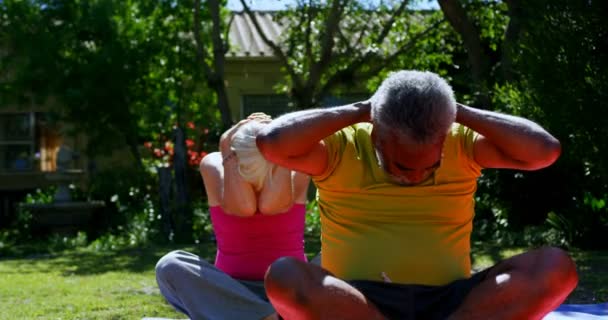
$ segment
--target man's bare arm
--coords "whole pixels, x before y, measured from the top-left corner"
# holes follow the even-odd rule
[[[529,120],[519,117],[490,111],[475,109],[461,104],[457,104],[458,109],[456,121],[472,129],[481,135],[476,141],[474,147],[474,158],[483,168],[507,168],[525,170],[537,170],[548,166],[555,162],[561,153],[561,146],[559,141],[539,125]]]
[[[256,143],[259,149],[267,160],[284,167],[311,175],[318,175],[324,172],[327,166],[327,150],[322,140],[326,137],[347,126],[360,122],[369,121],[370,105],[367,101],[348,105],[323,109],[317,109],[293,112],[282,116],[269,123],[257,137]]]

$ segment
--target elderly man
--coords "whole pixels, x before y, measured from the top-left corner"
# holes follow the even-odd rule
[[[559,305],[576,286],[577,276],[574,263],[564,251],[551,247],[537,249],[505,260],[488,269],[471,276],[470,242],[477,179],[484,168],[501,168],[535,170],[551,165],[561,154],[560,142],[537,124],[523,118],[475,109],[456,103],[452,90],[445,80],[430,72],[400,71],[389,75],[369,101],[339,107],[294,112],[273,120],[257,137],[257,145],[268,160],[288,168],[310,174],[317,187],[322,229],[322,268],[284,257],[271,265],[264,279],[267,293],[276,310],[287,319],[538,319]]]

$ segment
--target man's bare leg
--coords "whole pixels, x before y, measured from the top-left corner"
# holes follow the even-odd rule
[[[577,285],[578,279],[574,262],[563,250],[557,248],[545,247],[512,257],[497,264],[488,274],[486,278],[468,294],[461,306],[450,316],[449,320],[473,319],[539,319],[560,305]]]
[[[265,286],[268,297],[278,313],[284,318],[290,320],[342,320],[380,320],[385,318],[375,307],[372,303],[367,300],[362,293],[344,281],[335,277],[329,272],[316,265],[308,264],[292,258],[286,257],[274,262],[269,268],[265,277]]]

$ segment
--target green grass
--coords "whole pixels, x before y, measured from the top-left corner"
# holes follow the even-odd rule
[[[568,252],[576,262],[579,279],[579,283],[576,289],[571,293],[565,302],[574,304],[597,303],[608,302],[608,251],[583,251],[574,249]],[[473,243],[473,269],[478,271],[493,265],[501,260],[526,251],[526,248],[505,248],[493,245],[478,243]]]
[[[154,274],[154,265],[162,255],[177,247],[155,247],[144,249],[133,249],[102,253],[79,250],[50,255],[25,256],[0,259],[0,319],[139,319],[145,316],[184,318],[182,314],[175,311],[163,300],[156,285]],[[573,251],[572,255],[577,262],[580,275],[580,285],[567,301],[571,303],[595,303],[608,301],[608,252]],[[501,259],[524,251],[519,248],[501,248],[476,244],[474,248],[474,268],[480,269],[491,265]],[[207,246],[179,248],[195,252],[208,259],[212,259],[215,249],[212,244]],[[311,256],[318,251],[318,239],[308,239],[307,251]]]
[[[171,248],[157,248],[141,250],[125,250],[107,253],[76,251],[53,255],[44,255],[0,260],[0,319],[139,319],[145,316],[162,316],[178,318],[185,318],[165,303],[158,290],[154,274],[155,262]],[[191,251],[196,248],[184,248]]]

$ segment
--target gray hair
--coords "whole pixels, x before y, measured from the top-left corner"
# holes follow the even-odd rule
[[[237,130],[231,140],[231,150],[235,152],[239,163],[238,167],[239,173],[245,181],[251,183],[256,191],[260,191],[262,188],[266,179],[272,179],[272,174],[276,166],[266,160],[260,152],[256,144],[256,136],[263,127],[265,125],[257,121],[250,121]]]
[[[371,117],[375,126],[379,128],[381,132],[393,132],[402,137],[406,137],[419,144],[429,144],[437,142],[450,128],[456,117],[456,104],[452,88],[444,79],[432,72],[427,72],[403,70],[391,73],[382,83],[371,99]]]

